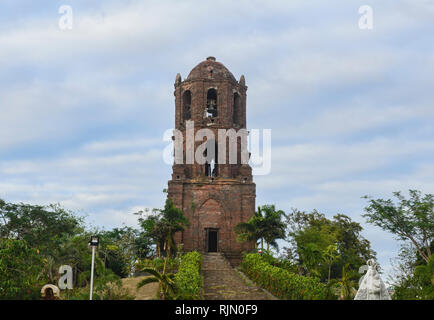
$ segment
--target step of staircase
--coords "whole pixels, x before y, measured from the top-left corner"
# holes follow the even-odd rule
[[[207,253],[203,255],[202,271],[203,270],[229,270],[233,268],[231,266],[225,257],[220,253]]]
[[[204,298],[207,300],[268,300],[271,298],[261,289],[249,283],[241,277],[237,270],[232,267],[229,262],[222,253],[204,253],[202,261],[202,272],[204,279]]]

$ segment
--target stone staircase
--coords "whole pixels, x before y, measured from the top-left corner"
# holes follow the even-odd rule
[[[233,268],[231,266],[227,259],[220,253],[203,253],[202,271],[204,282],[204,300],[269,300],[273,299],[262,290],[246,280]]]

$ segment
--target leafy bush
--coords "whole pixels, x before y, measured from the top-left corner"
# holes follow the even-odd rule
[[[273,256],[271,252],[267,250],[263,250],[262,253],[258,254],[264,262],[265,262],[273,266],[279,266],[279,260]]]
[[[175,276],[175,285],[178,299],[189,300],[197,300],[201,298],[201,294],[203,283],[200,271],[201,270],[202,256],[196,251],[191,252],[183,256],[179,268],[179,270]]]
[[[324,284],[323,284],[316,278],[307,277],[294,274],[284,269],[271,265],[264,260],[264,258],[257,254],[247,254],[244,258],[241,266],[246,275],[260,286],[268,290],[279,298],[289,300],[316,300],[325,299],[326,295],[326,289]]]
[[[120,280],[115,280],[117,281],[107,283],[103,286],[98,286],[100,287],[94,289],[93,300],[134,300],[135,296],[132,295],[127,289],[123,288]],[[61,300],[89,300],[90,292],[89,285],[85,287],[76,288],[69,290],[61,291]]]
[[[404,280],[398,285],[394,286],[394,291],[393,299],[400,300],[434,300],[434,255],[431,255],[428,264],[422,264],[415,267],[413,275]]]

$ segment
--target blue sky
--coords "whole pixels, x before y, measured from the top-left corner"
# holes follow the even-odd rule
[[[398,244],[391,235],[365,223],[361,215],[366,202],[360,196],[390,197],[393,191],[415,189],[432,194],[434,189],[434,1],[423,0],[341,1],[252,0],[228,1],[79,1],[36,1],[2,0],[0,9],[0,197],[8,201],[46,204],[55,202],[86,215],[88,223],[108,228],[136,223],[133,212],[143,208],[161,207],[164,201],[163,191],[172,171],[162,160],[163,132],[174,125],[173,83],[178,72],[185,78],[193,67],[211,54],[227,66],[238,79],[244,73],[248,87],[247,123],[249,128],[272,129],[272,170],[269,175],[255,177],[257,188],[257,205],[272,203],[285,210],[293,208],[309,211],[315,208],[330,217],[338,213],[345,213],[365,226],[364,236],[370,240],[382,266],[390,271],[390,259],[397,255]],[[71,5],[75,24],[72,30],[60,31],[58,10],[61,5]],[[360,30],[358,8],[363,5],[373,6],[374,30]]]

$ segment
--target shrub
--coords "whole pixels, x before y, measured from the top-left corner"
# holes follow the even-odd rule
[[[431,255],[429,259],[429,263],[420,265],[415,267],[414,274],[407,278],[402,279],[400,283],[394,287],[394,294],[392,298],[398,300],[434,300],[434,255]]]
[[[107,283],[103,290],[94,290],[93,296],[93,300],[134,300],[135,296],[131,294],[128,290],[122,287],[122,283],[118,281]],[[87,287],[75,288],[69,290],[61,291],[61,300],[89,300],[90,294],[90,290],[89,286],[85,286]]]
[[[203,283],[200,271],[201,269],[202,257],[197,251],[193,251],[188,253],[183,256],[180,264],[179,269],[175,276],[175,286],[177,294],[177,299],[188,300],[197,300],[201,298],[201,294]]]
[[[260,254],[258,254],[264,262],[265,262],[273,266],[279,266],[279,260],[273,256],[271,252],[266,250],[262,250],[264,251]]]
[[[248,277],[260,286],[268,290],[276,296],[276,297],[287,300],[316,300],[325,299],[326,295],[326,287],[316,278],[307,277],[294,274],[286,270],[269,264],[259,254],[248,254],[244,257],[241,267]]]

